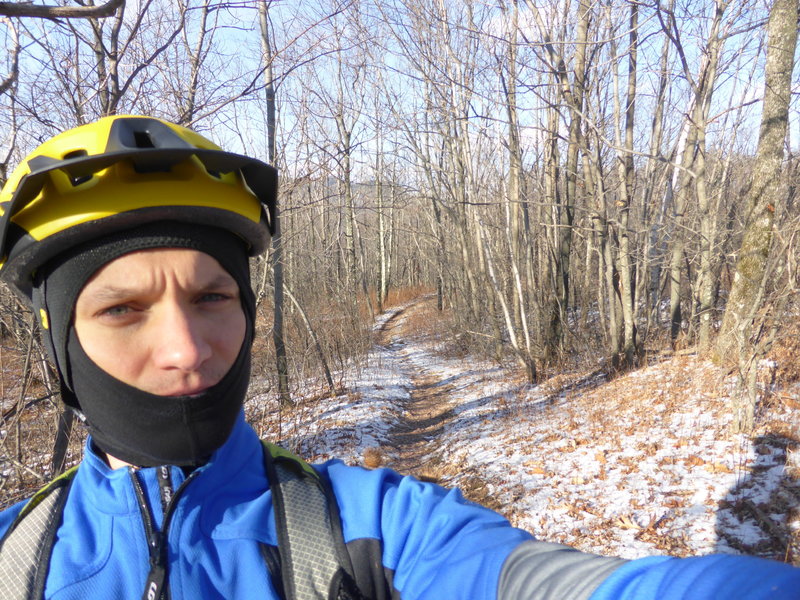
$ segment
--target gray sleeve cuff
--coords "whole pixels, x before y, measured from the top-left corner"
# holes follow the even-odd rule
[[[503,564],[498,586],[497,600],[587,600],[597,588],[613,571],[627,562],[625,559],[605,557],[581,552],[567,546],[539,541],[524,542],[514,549]]]

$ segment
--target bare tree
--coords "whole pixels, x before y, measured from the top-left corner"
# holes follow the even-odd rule
[[[184,83],[181,77],[182,89],[176,89],[175,96],[179,106],[177,122],[187,126],[192,123],[198,110],[198,94],[203,67],[212,47],[214,34],[217,28],[209,25],[209,18],[210,8],[208,0],[204,0],[198,8],[199,16],[197,20],[195,38],[193,42],[189,39],[189,29],[185,25],[181,31],[181,37],[182,49],[188,59],[188,83]],[[189,8],[187,0],[179,0],[181,14],[185,14]],[[176,66],[181,64],[181,58],[176,57],[175,62]],[[261,16],[261,4],[259,4],[259,13]]]
[[[763,302],[768,262],[773,244],[773,230],[776,208],[782,203],[781,182],[784,140],[786,136],[791,95],[791,84],[797,38],[798,0],[775,0],[771,9],[768,27],[768,45],[765,72],[765,89],[757,152],[747,196],[749,214],[736,265],[736,271],[716,349],[717,360],[724,361],[733,356],[743,357],[753,355],[750,343],[755,316]],[[754,407],[752,400],[744,408],[744,414],[737,416],[736,426],[743,430],[752,426]],[[748,372],[756,368],[749,359],[749,366],[743,371]]]
[[[536,16],[540,35],[547,53],[547,66],[559,91],[561,101],[567,106],[570,114],[563,197],[554,186],[552,200],[555,207],[556,248],[555,252],[554,277],[555,287],[552,302],[549,333],[546,339],[545,351],[552,355],[563,348],[563,338],[567,323],[567,310],[570,297],[570,260],[571,256],[575,205],[577,200],[579,159],[583,140],[581,132],[584,109],[588,33],[593,14],[593,6],[586,0],[579,0],[576,10],[576,26],[572,60],[568,61],[564,53],[565,46],[553,43],[550,33],[551,29],[542,18],[538,7],[530,0],[526,0],[528,7]],[[567,64],[571,62],[572,81],[570,83]]]
[[[284,269],[282,236],[279,212],[276,208],[272,245],[271,262],[274,280],[273,295],[274,306],[273,317],[273,340],[276,356],[276,369],[278,377],[278,391],[281,402],[285,404],[292,403],[289,388],[288,362],[284,334]],[[259,4],[259,19],[261,34],[262,50],[266,67],[264,73],[267,111],[268,151],[268,161],[274,165],[276,161],[276,105],[275,82],[273,71],[273,54],[270,30],[271,25],[269,15],[271,0],[262,0]]]
[[[630,2],[628,62],[624,125],[624,139],[619,127],[621,119],[619,102],[617,69],[614,69],[614,83],[615,143],[618,149],[617,163],[620,183],[618,197],[619,215],[619,251],[620,297],[624,327],[624,334],[622,346],[622,361],[615,353],[614,357],[615,366],[628,368],[634,365],[638,353],[637,330],[635,319],[635,294],[633,282],[633,270],[630,234],[630,206],[633,199],[635,174],[633,161],[638,49],[638,3]],[[617,46],[612,42],[612,49]]]
[[[673,344],[677,343],[684,316],[683,308],[682,277],[684,270],[687,232],[692,228],[687,214],[692,210],[691,199],[696,199],[699,219],[700,268],[694,282],[698,287],[697,292],[700,327],[699,340],[702,347],[707,348],[709,343],[714,289],[713,268],[715,241],[715,226],[708,192],[707,141],[709,114],[720,67],[720,60],[725,42],[731,35],[732,19],[726,19],[726,11],[730,4],[727,0],[715,0],[711,9],[712,14],[708,20],[708,31],[703,41],[704,49],[699,66],[695,72],[685,47],[685,34],[678,25],[674,4],[669,7],[658,6],[656,13],[664,31],[676,50],[683,76],[690,86],[690,103],[687,111],[676,157],[679,161],[679,170],[674,174],[669,193],[673,199],[672,245],[669,264],[670,307],[671,315],[671,337]]]

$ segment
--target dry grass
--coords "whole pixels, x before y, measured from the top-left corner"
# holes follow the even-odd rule
[[[409,286],[400,288],[390,288],[384,303],[384,310],[386,310],[403,305],[417,298],[431,294],[436,291],[427,286]],[[376,293],[374,289],[371,289],[370,294],[372,300],[373,306],[377,306]]]
[[[369,447],[364,450],[362,463],[365,468],[372,469],[376,469],[382,467],[386,462],[386,458],[383,451],[377,447]]]
[[[783,384],[787,384],[800,382],[800,319],[794,319],[784,324],[769,354],[769,358],[777,363],[775,378]],[[800,403],[800,391],[794,400]]]
[[[323,367],[323,357],[331,372],[340,371],[364,357],[371,345],[371,318],[362,314],[364,303],[355,310],[349,303],[319,295],[312,300],[299,299],[319,344],[319,349],[300,313],[287,302],[284,326],[284,341],[287,351],[290,386],[297,382],[302,382],[304,394],[308,386],[327,387]],[[269,382],[269,389],[255,390],[266,392],[277,388],[276,361],[273,339],[273,310],[271,302],[264,302],[257,308],[256,333],[253,349],[252,374],[262,382]],[[292,388],[292,398],[298,397],[298,389]],[[334,382],[337,386],[342,382]]]

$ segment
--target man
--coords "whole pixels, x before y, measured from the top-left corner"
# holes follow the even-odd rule
[[[223,598],[448,599],[800,598],[800,571],[782,564],[743,557],[709,557],[682,560],[659,556],[632,562],[584,554],[561,546],[539,542],[490,511],[463,500],[459,494],[385,470],[369,471],[333,461],[310,468],[277,449],[266,449],[243,418],[256,304],[249,283],[248,257],[264,251],[274,219],[277,177],[273,168],[256,160],[224,152],[203,137],[170,123],[145,117],[110,117],[59,135],[36,149],[11,176],[2,194],[2,278],[32,303],[61,382],[62,398],[86,424],[90,434],[81,466],[27,503],[0,513],[0,596],[24,598]],[[318,498],[330,513],[312,507]]]

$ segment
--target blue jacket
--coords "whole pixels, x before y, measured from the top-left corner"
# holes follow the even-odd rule
[[[531,535],[511,527],[497,514],[462,500],[459,493],[399,476],[390,470],[369,471],[330,461],[316,468],[331,481],[340,508],[344,536],[354,560],[359,583],[371,579],[378,597],[389,597],[395,587],[404,598],[493,598],[503,561],[513,548]],[[271,497],[263,464],[262,446],[255,432],[240,418],[229,440],[192,477],[179,498],[168,533],[169,588],[172,600],[223,599],[279,599],[269,575],[260,544],[275,548],[277,543]],[[141,598],[150,566],[145,527],[129,469],[112,470],[88,447],[70,490],[46,582],[45,597],[59,600],[97,598]],[[136,471],[159,531],[163,514],[156,468]],[[1,514],[0,536],[20,509],[19,504]],[[171,468],[173,489],[177,489],[186,477],[180,468]]]
[[[374,599],[489,600],[590,598],[596,600],[663,598],[670,600],[694,598],[769,598],[787,600],[800,597],[800,569],[747,557],[708,557],[680,560],[660,556],[631,562],[579,553],[562,546],[533,541],[529,533],[513,528],[498,514],[466,501],[457,493],[384,470],[370,471],[331,461],[314,467],[331,482],[340,509],[344,535],[360,588]],[[177,502],[168,536],[169,591],[172,599],[280,599],[266,565],[276,559],[276,537],[271,495],[263,466],[261,442],[241,417],[229,439],[206,465],[194,472]],[[135,491],[133,476],[138,481],[159,531],[163,523],[157,469],[110,469],[91,449],[90,442],[69,494],[46,582],[45,597],[57,600],[96,598],[141,598],[150,567],[145,522]],[[17,505],[0,514],[0,537],[4,533],[22,506]],[[180,468],[171,468],[172,485],[175,490],[187,479]]]

